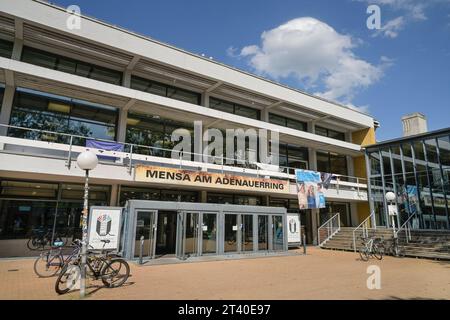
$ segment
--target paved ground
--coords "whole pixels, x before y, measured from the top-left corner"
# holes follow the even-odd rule
[[[101,282],[96,281],[89,284],[89,299],[450,299],[450,262],[406,258],[402,259],[387,257],[380,261],[361,262],[355,253],[308,248],[308,256],[300,255],[239,260],[218,261],[149,266],[141,266],[131,263],[131,276],[125,286],[113,290],[100,287]],[[78,291],[58,297],[54,290],[55,278],[43,279],[37,277],[32,271],[33,259],[20,259],[18,260],[0,260],[0,299],[78,299]],[[381,272],[381,290],[367,290],[366,281],[369,276],[366,268],[371,264],[379,265]]]

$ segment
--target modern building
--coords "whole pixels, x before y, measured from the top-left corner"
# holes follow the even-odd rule
[[[0,2],[0,197],[0,256],[30,255],[25,243],[35,228],[78,229],[82,205],[84,172],[77,167],[75,160],[78,154],[88,148],[100,156],[100,164],[91,172],[90,205],[131,206],[130,200],[147,200],[178,203],[192,211],[212,210],[208,205],[220,203],[224,221],[218,221],[218,215],[203,216],[195,221],[198,233],[206,223],[218,233],[203,232],[199,237],[201,246],[204,239],[220,236],[215,254],[224,253],[223,246],[226,237],[248,242],[239,226],[246,217],[244,213],[261,214],[280,213],[280,209],[300,214],[309,244],[316,242],[316,229],[334,213],[340,213],[342,226],[356,226],[369,215],[364,151],[360,147],[375,143],[376,121],[369,115],[254,75],[86,16],[76,16],[44,1],[18,0]],[[193,154],[191,160],[171,158],[173,129],[183,127],[195,132],[193,121],[202,121],[203,129],[253,128],[279,132],[280,140],[279,157],[281,171],[270,171],[255,163],[223,165],[198,161]],[[326,192],[327,209],[299,210],[294,172],[296,168],[332,173],[339,177]],[[135,227],[145,234],[155,226],[160,230],[149,252],[157,247],[161,252],[173,253],[183,240],[175,237],[178,224],[173,215],[160,213],[152,223],[150,218],[136,220]],[[213,175],[250,181],[246,186],[189,182],[167,178],[187,173],[194,175]],[[274,228],[269,219],[253,216],[246,222],[253,230]],[[248,232],[255,244],[266,241],[255,232]],[[242,216],[225,215],[222,210],[238,212],[240,207]],[[253,245],[252,251],[268,251],[269,247]],[[79,17],[79,28],[67,22]],[[203,146],[196,146],[192,153],[201,153]],[[234,252],[243,252],[240,244]],[[156,172],[157,176],[145,174],[149,171]],[[187,203],[200,204],[191,207]]]
[[[375,213],[373,217],[378,225],[393,227],[393,222],[389,219],[388,204],[384,195],[390,191],[396,194],[395,204],[399,213],[394,221],[397,227],[409,222],[411,227],[417,229],[450,229],[450,223],[449,216],[450,208],[449,204],[450,194],[450,128],[410,136],[383,142],[365,147],[369,181],[369,194],[371,210]]]

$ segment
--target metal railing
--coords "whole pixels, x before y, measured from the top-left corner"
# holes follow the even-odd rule
[[[376,223],[373,227],[372,224],[372,218],[376,217],[375,216],[375,212],[373,210],[372,213],[362,222],[353,230],[353,235],[352,233],[353,239],[353,248],[356,253],[356,232],[359,230],[363,231],[362,232],[362,236],[364,237],[368,237],[368,233],[369,229],[376,229]]]
[[[318,245],[321,246],[332,237],[340,230],[340,215],[341,214],[337,213],[334,215],[319,227],[317,232],[318,236]],[[324,233],[323,237],[322,233]]]
[[[412,215],[408,217],[408,218],[403,224],[403,225],[398,228],[394,233],[394,237],[397,238],[400,232],[405,231],[406,241],[408,244],[411,239],[411,220],[415,217],[417,217],[417,212]]]
[[[205,161],[205,155],[198,153],[182,151],[176,158],[172,156],[172,149],[135,144],[95,138],[73,134],[56,132],[45,130],[0,124],[0,128],[13,129],[14,135],[8,132],[8,136],[0,136],[0,143],[57,151],[64,153],[66,158],[66,166],[70,169],[72,162],[77,155],[87,149],[91,150],[98,155],[112,159],[117,161],[105,161],[109,163],[114,163],[128,167],[128,174],[132,173],[133,163],[146,162],[162,163],[166,165],[191,167],[195,170],[218,170],[222,172],[238,172],[259,176],[275,177],[279,179],[295,182],[295,170],[299,168],[280,166],[278,171],[269,170],[260,168],[258,162],[244,161],[238,157],[230,158],[219,155],[206,157],[207,162],[201,162],[193,160],[199,158]],[[335,189],[339,194],[339,190],[350,190],[357,191],[359,196],[360,188],[367,189],[367,179],[353,176],[335,175],[337,180],[331,182],[330,187]],[[123,144],[123,151],[112,151],[87,147],[83,140]],[[22,140],[34,141],[33,145]],[[39,155],[46,155],[40,151]]]

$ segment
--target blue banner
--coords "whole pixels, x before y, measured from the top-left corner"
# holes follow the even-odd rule
[[[88,139],[86,141],[86,147],[96,148],[96,149],[108,151],[114,151],[123,152],[124,145],[120,143],[118,143],[114,141],[108,142],[110,141],[100,141]],[[115,160],[118,158],[109,156],[103,156],[99,155],[98,157],[99,159],[110,160]]]
[[[326,174],[308,170],[298,169],[295,171],[297,186],[299,208],[302,209],[325,208],[326,204],[324,192],[324,189],[328,189],[331,181],[335,176],[331,174]]]

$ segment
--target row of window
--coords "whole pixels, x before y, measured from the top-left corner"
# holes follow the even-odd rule
[[[122,72],[99,66],[30,47],[24,46],[21,59],[22,61],[48,68],[81,76],[117,85],[122,85]],[[188,90],[135,76],[131,76],[130,88],[178,100],[198,105],[201,105],[201,94]],[[211,97],[209,102],[210,108],[258,120],[262,119],[260,110],[234,103]],[[268,122],[303,131],[307,131],[307,126],[305,122],[288,118],[270,113]],[[316,127],[316,134],[325,136],[336,139],[345,140],[344,133],[339,132],[319,127]],[[11,57],[13,43],[0,40],[0,56]]]
[[[113,141],[116,140],[116,126],[118,119],[117,109],[101,105],[88,103],[73,99],[63,99],[58,96],[39,93],[35,91],[18,88],[16,92],[9,125],[37,130],[33,131],[16,128],[10,128],[8,132],[9,136],[62,143],[69,143],[70,135],[82,136],[71,141],[76,145],[86,145],[87,139],[81,137],[89,137]],[[191,137],[194,138],[192,124],[162,118],[158,116],[146,115],[129,111],[127,121],[126,138],[125,142],[141,146],[132,151],[136,153],[167,157],[172,156],[170,151],[176,143],[171,141],[172,132],[180,127],[191,131]],[[286,167],[308,169],[309,156],[307,148],[289,144],[279,144],[279,166]],[[317,156],[318,170],[324,172],[330,172],[347,175],[346,157],[318,151]],[[67,136],[52,134],[51,132],[68,134]],[[152,147],[166,150],[151,149],[147,147]]]

